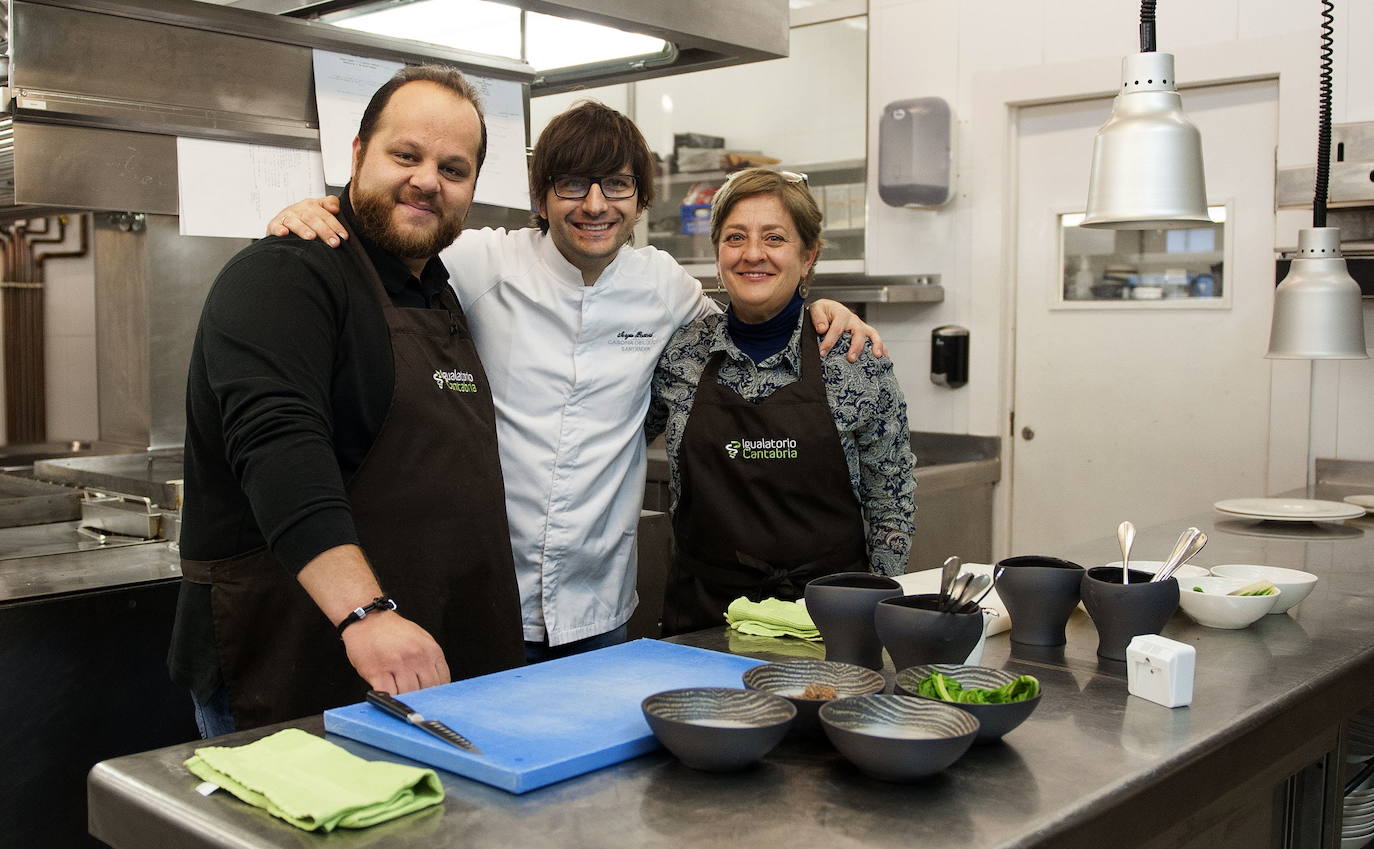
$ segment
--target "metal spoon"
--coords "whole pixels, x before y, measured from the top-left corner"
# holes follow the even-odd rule
[[[998,564],[995,568],[991,576],[989,583],[975,601],[976,604],[981,605],[982,600],[988,595],[1005,572],[1006,567]]]
[[[1171,557],[1171,562],[1166,564],[1151,580],[1156,582],[1166,580],[1171,577],[1176,570],[1200,551],[1205,545],[1208,539],[1205,533],[1196,528],[1189,528],[1185,533],[1186,543],[1181,551]]]
[[[1196,554],[1206,543],[1206,534],[1195,528],[1190,528],[1179,534],[1179,540],[1173,545],[1173,549],[1158,571],[1150,578],[1151,582],[1168,580],[1176,569],[1187,559]]]
[[[1135,538],[1135,529],[1131,521],[1124,521],[1118,526],[1117,533],[1118,540],[1122,556],[1122,584],[1129,583],[1129,554]]]
[[[952,586],[959,573],[961,562],[957,556],[952,556],[944,560],[941,577],[939,605],[942,611],[948,602]]]
[[[947,602],[941,611],[948,612],[956,610],[958,600],[974,577],[972,573],[963,573],[956,578],[951,588]]]
[[[955,613],[961,611],[972,601],[974,596],[987,591],[991,588],[992,582],[991,575],[974,575],[956,599],[952,608]]]

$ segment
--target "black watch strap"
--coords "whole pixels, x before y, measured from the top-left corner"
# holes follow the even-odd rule
[[[371,613],[381,611],[393,611],[397,609],[397,604],[392,598],[385,596],[380,596],[375,598],[368,604],[354,609],[337,625],[337,633],[341,639],[345,629],[356,622],[360,621]]]

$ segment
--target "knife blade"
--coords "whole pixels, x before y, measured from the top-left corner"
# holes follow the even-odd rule
[[[389,714],[410,724],[454,746],[476,754],[482,754],[481,750],[467,738],[452,729],[441,721],[428,719],[390,694],[381,691],[369,690],[365,697],[367,702]]]

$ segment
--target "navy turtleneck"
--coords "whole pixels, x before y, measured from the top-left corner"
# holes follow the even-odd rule
[[[797,326],[798,318],[804,305],[804,297],[795,292],[792,298],[776,315],[759,323],[748,323],[739,318],[732,308],[726,310],[728,333],[737,347],[757,364],[783,349],[788,343]]]

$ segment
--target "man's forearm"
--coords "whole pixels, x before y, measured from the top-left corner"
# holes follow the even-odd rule
[[[442,650],[432,636],[398,611],[369,616],[349,627],[342,635],[349,662],[370,687],[395,694],[446,683],[450,680],[450,673]],[[298,574],[298,580],[333,626],[339,624],[352,611],[384,593],[361,549],[355,545],[341,545],[326,550],[311,560]]]
[[[298,580],[332,625],[337,625],[354,609],[384,594],[361,549],[355,545],[340,545],[326,550],[315,557],[298,573]]]

